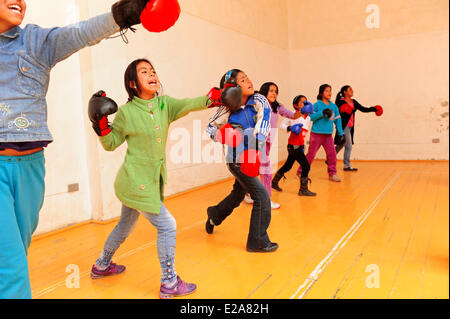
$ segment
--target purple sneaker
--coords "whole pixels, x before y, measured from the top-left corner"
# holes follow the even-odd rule
[[[94,264],[92,267],[91,273],[90,275],[92,279],[97,279],[105,277],[119,274],[125,271],[126,267],[122,265],[118,265],[114,263],[111,263],[110,266],[103,270],[99,270]]]
[[[196,291],[197,287],[195,284],[189,283],[184,282],[178,275],[177,277],[177,281],[176,285],[172,288],[168,288],[163,284],[161,284],[159,296],[162,299],[169,299],[173,297],[178,297],[187,295],[191,294]]]

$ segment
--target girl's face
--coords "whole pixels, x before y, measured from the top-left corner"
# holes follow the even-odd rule
[[[244,97],[248,97],[254,94],[255,92],[253,85],[253,84],[251,81],[244,72],[239,72],[236,77],[236,81],[239,86],[241,87],[242,91]]]
[[[352,87],[350,87],[346,90],[348,91],[344,91],[344,97],[348,98],[352,98],[354,95],[354,93]]]
[[[295,107],[296,111],[300,111],[303,107],[304,106],[304,102],[308,100],[304,97],[301,97],[297,105],[294,105],[294,109]]]
[[[0,34],[14,27],[19,26],[22,22],[25,16],[26,9],[26,5],[25,0],[0,0]]]
[[[331,87],[327,87],[324,91],[323,95],[323,99],[327,100],[327,101],[331,100],[332,95],[332,91]]]
[[[268,92],[267,97],[267,98],[270,103],[274,103],[276,100],[278,96],[278,90],[276,86],[275,85],[271,85]]]
[[[136,67],[138,82],[142,92],[138,92],[139,97],[146,100],[153,98],[159,89],[160,84],[159,79],[152,65],[146,62],[140,62]],[[131,84],[133,88],[134,87],[132,82]]]

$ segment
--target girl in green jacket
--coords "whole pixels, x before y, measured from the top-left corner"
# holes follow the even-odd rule
[[[193,111],[203,110],[208,107],[221,105],[220,90],[215,88],[206,96],[180,100],[158,94],[160,86],[158,77],[151,63],[145,59],[138,59],[130,64],[125,73],[125,86],[129,96],[128,103],[119,108],[112,126],[108,126],[107,115],[114,113],[117,109],[113,101],[103,96],[93,97],[90,102],[89,113],[95,130],[105,150],[113,151],[126,141],[128,145],[125,160],[118,173],[114,185],[116,195],[123,205],[120,220],[108,238],[100,255],[91,271],[92,279],[123,273],[126,266],[114,264],[111,260],[115,252],[133,230],[140,214],[150,221],[158,230],[157,244],[158,255],[162,272],[160,292],[160,298],[168,298],[190,294],[196,290],[196,285],[184,282],[177,274],[175,268],[176,221],[163,204],[164,198],[164,189],[167,179],[165,150],[169,126],[174,121]]]

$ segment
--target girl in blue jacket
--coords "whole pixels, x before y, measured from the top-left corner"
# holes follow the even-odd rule
[[[333,125],[336,127],[339,143],[343,143],[344,137],[344,133],[342,127],[341,118],[338,107],[331,101],[332,94],[332,90],[331,86],[327,84],[320,85],[317,101],[313,107],[314,112],[309,115],[313,123],[311,131],[309,148],[306,157],[308,161],[311,165],[320,147],[322,146],[326,153],[329,178],[331,181],[338,182],[342,181],[337,175],[337,171],[336,167],[337,161],[336,151],[334,145],[333,132],[334,130]],[[302,171],[301,165],[298,170],[297,175],[300,176]]]

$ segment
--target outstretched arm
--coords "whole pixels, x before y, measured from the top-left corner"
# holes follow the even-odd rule
[[[32,53],[35,58],[49,69],[59,62],[67,58],[74,53],[87,46],[91,46],[96,44],[120,30],[113,17],[112,13],[107,13],[81,22],[63,27],[59,27],[48,29],[43,29],[35,26],[32,35],[29,40],[31,42]]]

